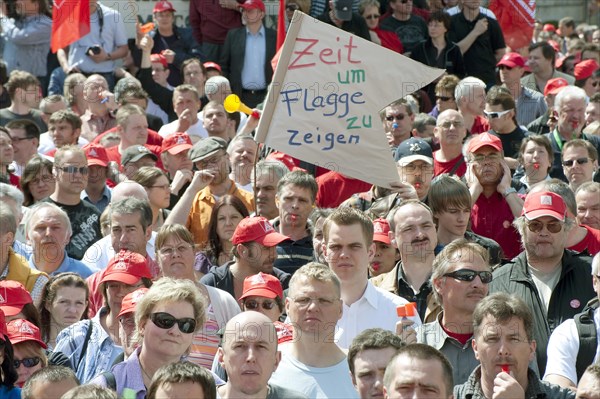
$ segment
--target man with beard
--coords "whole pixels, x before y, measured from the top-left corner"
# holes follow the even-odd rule
[[[526,198],[523,208],[523,215],[513,222],[519,232],[525,250],[509,263],[494,271],[494,278],[490,286],[490,292],[510,292],[521,298],[533,312],[533,333],[530,338],[537,342],[537,361],[542,376],[546,365],[546,349],[551,331],[565,320],[582,311],[586,303],[595,296],[591,275],[591,259],[586,256],[576,256],[565,250],[567,239],[575,223],[573,219],[567,217],[567,207],[561,196],[549,191],[531,192]]]
[[[472,318],[475,307],[487,294],[492,275],[487,250],[478,244],[470,242],[464,239],[459,239],[447,245],[441,253],[434,260],[431,281],[434,295],[442,306],[443,310],[434,321],[417,328],[417,341],[431,346],[442,352],[449,360],[452,366],[455,384],[463,384],[479,363],[475,357],[471,343],[473,339],[473,327]]]
[[[475,136],[464,145],[464,155],[468,160],[466,180],[472,199],[473,208],[471,214],[472,232],[494,240],[502,247],[506,259],[511,259],[520,252],[520,244],[517,232],[512,225],[513,220],[520,215],[524,202],[511,185],[511,172],[503,157],[503,148],[500,138],[486,132]]]
[[[240,135],[232,139],[227,149],[232,170],[229,177],[234,180],[239,187],[247,191],[252,192],[251,175],[253,169],[256,161],[256,154],[258,150],[258,145],[254,140],[252,136],[246,135]]]
[[[32,269],[41,271],[50,276],[66,272],[75,272],[85,279],[96,271],[79,261],[68,256],[66,246],[69,242],[72,232],[70,221],[67,213],[53,203],[42,202],[37,204],[31,209],[25,222],[26,236],[32,247],[32,254],[29,260],[29,265]]]
[[[243,283],[245,278],[261,272],[271,274],[278,278],[282,284],[283,289],[287,289],[291,275],[273,267],[276,256],[276,245],[288,238],[275,230],[265,217],[246,217],[237,226],[231,239],[234,246],[232,251],[234,260],[213,269],[201,279],[201,283],[221,289],[228,292],[235,298],[240,298],[243,293]]]

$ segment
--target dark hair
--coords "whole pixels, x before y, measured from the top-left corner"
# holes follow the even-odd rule
[[[16,370],[14,366],[14,354],[13,347],[10,341],[6,335],[2,335],[4,336],[0,336],[0,341],[3,341],[3,344],[0,344],[0,350],[3,350],[3,361],[0,366],[1,370],[0,377],[0,386],[5,386],[9,388],[13,388],[15,383],[18,379],[18,375]]]
[[[283,188],[288,185],[292,185],[307,189],[311,192],[311,197],[313,204],[316,199],[318,189],[318,185],[314,177],[310,174],[303,171],[293,171],[285,175],[279,180],[277,188],[277,196],[279,196]]]
[[[148,201],[130,197],[111,203],[110,218],[114,214],[122,214],[127,215],[135,212],[139,213],[140,219],[140,223],[144,232],[152,225],[152,210]]]
[[[242,216],[244,218],[249,216],[249,212],[241,200],[235,196],[231,195],[225,195],[218,201],[217,201],[212,210],[210,220],[208,227],[209,235],[209,239],[205,251],[208,258],[217,260],[223,251],[223,247],[217,234],[218,216],[220,209],[227,205],[233,206]]]
[[[80,116],[74,112],[68,109],[60,110],[55,112],[50,116],[49,120],[49,124],[54,124],[60,122],[66,122],[70,124],[73,130],[80,129],[82,126],[82,122]]]
[[[530,342],[533,338],[533,316],[527,304],[519,297],[502,292],[497,292],[482,299],[477,305],[473,314],[474,337],[480,334],[484,318],[489,315],[494,318],[499,322],[506,322],[514,317],[522,320],[527,338]]]
[[[488,92],[486,96],[486,103],[492,106],[496,106],[498,105],[502,106],[502,110],[513,110],[514,114],[512,119],[514,123],[518,125],[516,118],[517,113],[516,104],[515,100],[512,95],[508,89],[502,86],[493,86]]]
[[[41,324],[39,311],[38,310],[33,303],[28,303],[23,306],[21,312],[23,315],[22,319],[25,319],[35,325],[36,327],[41,328]]]
[[[39,127],[33,122],[29,120],[21,119],[16,119],[18,120],[13,120],[7,123],[5,126],[8,129],[21,129],[25,131],[26,138],[35,138],[39,140],[41,132]]]
[[[190,362],[183,361],[169,364],[158,369],[154,375],[146,396],[147,399],[155,399],[158,388],[165,384],[173,384],[190,382],[199,384],[202,388],[205,399],[216,399],[216,387],[214,379],[209,370]]]
[[[34,386],[38,381],[43,382],[60,383],[69,379],[75,382],[79,387],[80,382],[72,369],[68,367],[55,365],[49,365],[33,373],[26,381],[22,389],[22,399],[35,399],[33,392]]]
[[[31,192],[29,185],[36,177],[39,172],[47,172],[48,176],[53,177],[52,171],[54,163],[38,154],[36,154],[28,161],[22,173],[20,184],[24,197],[23,206],[29,206],[34,205],[35,201]]]
[[[524,163],[524,156],[527,145],[531,142],[534,142],[536,145],[544,147],[548,154],[549,162],[549,166],[547,172],[549,172],[552,166],[553,160],[553,150],[549,139],[547,136],[539,135],[531,135],[527,136],[522,140],[518,155],[518,160],[521,165],[525,164]]]
[[[398,350],[405,345],[405,344],[399,336],[390,331],[379,328],[372,328],[365,330],[355,337],[348,351],[347,358],[351,374],[354,375],[354,360],[360,352],[371,349],[379,349],[392,348]]]
[[[446,30],[450,31],[451,20],[450,15],[445,12],[446,11],[441,11],[436,11],[430,14],[429,22],[433,21],[442,22]]]
[[[554,67],[555,63],[556,52],[554,49],[549,43],[545,42],[537,42],[530,45],[529,49],[529,53],[530,53],[534,50],[540,48],[542,53],[543,57],[548,60],[551,60],[551,63]]]

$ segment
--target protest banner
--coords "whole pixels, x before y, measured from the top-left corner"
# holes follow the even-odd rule
[[[294,157],[382,187],[389,187],[399,179],[378,112],[392,102],[423,87],[442,75],[444,70],[429,67],[378,45],[296,11],[290,25],[258,127],[256,140]]]

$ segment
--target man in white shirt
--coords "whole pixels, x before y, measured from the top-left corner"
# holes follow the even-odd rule
[[[173,92],[173,107],[178,119],[168,124],[162,126],[158,132],[163,138],[172,133],[179,132],[183,132],[188,134],[194,143],[208,136],[208,133],[204,127],[203,122],[199,115],[201,104],[198,91],[194,86],[187,84],[177,86]]]

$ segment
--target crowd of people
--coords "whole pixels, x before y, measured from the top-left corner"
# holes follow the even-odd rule
[[[378,114],[389,148],[380,153],[395,162],[399,178],[392,188],[377,186],[267,147],[254,139],[272,76],[277,33],[263,23],[267,12],[262,0],[189,1],[189,27],[176,26],[174,4],[164,0],[154,2],[152,26],[137,24],[135,37],[127,38],[122,12],[90,0],[91,32],[54,54],[50,53],[52,7],[47,0],[17,0],[1,2],[0,74],[0,398],[47,399],[94,398],[427,398],[599,398],[600,376],[600,28],[563,17],[556,25],[537,21],[529,47],[510,49],[494,13],[475,0],[286,0],[286,28],[297,10],[446,73],[429,85],[384,107]],[[254,112],[226,112],[223,100],[233,92]]]

